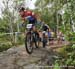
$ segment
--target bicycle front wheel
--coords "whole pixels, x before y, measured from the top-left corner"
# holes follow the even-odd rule
[[[29,33],[28,32],[25,38],[25,44],[26,50],[28,54],[32,54],[33,50],[32,43],[33,45],[32,39],[33,41],[33,38],[31,34]]]

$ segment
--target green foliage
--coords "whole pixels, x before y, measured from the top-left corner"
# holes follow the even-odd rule
[[[55,61],[54,69],[60,69],[60,66],[58,60]]]
[[[0,52],[4,51],[12,47],[13,46],[9,43],[4,43],[6,44],[0,44]]]
[[[75,45],[74,43],[72,47],[73,49],[74,51],[75,49]]]
[[[19,35],[18,36],[17,44],[20,45],[24,43],[24,40],[25,36],[21,34]]]
[[[0,32],[8,32],[9,30],[8,22],[7,19],[0,19]]]
[[[71,32],[68,34],[68,38],[70,39],[68,39],[71,43],[75,42],[75,33]]]
[[[57,49],[57,53],[58,52],[60,56],[65,58],[67,56],[66,45],[65,47]]]
[[[42,16],[41,19],[47,23],[50,27],[50,28],[54,30],[55,28],[55,32],[58,27],[58,31],[60,29],[63,33],[67,35],[68,34],[70,33],[68,32],[73,32],[72,21],[74,21],[75,23],[75,11],[74,13],[75,9],[75,6],[74,5],[75,1],[73,0],[40,0],[42,1],[38,0],[36,2],[36,7],[37,5],[38,9],[41,13],[40,15]],[[58,13],[59,11],[63,10],[64,10],[65,13],[61,15],[62,14]],[[49,5],[52,4],[52,6],[50,7],[47,6]],[[66,37],[67,39],[70,37]],[[58,15],[56,15],[57,13]],[[56,17],[58,16],[58,18]],[[64,25],[63,23],[64,21]]]
[[[60,55],[62,57],[62,59],[56,59],[61,62],[60,62],[62,65],[74,66],[75,65],[75,44],[71,44],[71,45],[65,47],[65,48],[62,48],[63,49],[63,51],[62,50],[58,52],[60,53]],[[64,54],[62,55],[63,52]],[[66,52],[66,53],[65,53]],[[63,60],[64,59],[64,60]]]

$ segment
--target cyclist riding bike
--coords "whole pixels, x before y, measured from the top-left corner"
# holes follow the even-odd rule
[[[19,12],[21,17],[23,21],[24,24],[27,19],[28,23],[26,27],[26,28],[30,26],[32,27],[28,30],[33,31],[34,34],[38,37],[39,37],[39,35],[36,29],[36,25],[37,21],[36,15],[34,14],[35,13],[29,10],[25,10],[24,6],[23,8],[22,6]],[[34,41],[35,42],[37,38],[36,38],[32,40]]]
[[[24,6],[23,8],[22,6],[19,11],[21,17],[23,21],[24,24],[26,20],[27,20],[29,24],[32,24],[32,29],[36,31],[35,24],[36,26],[37,20],[36,15],[34,14],[35,13],[30,10],[25,10]]]
[[[49,26],[43,22],[42,24],[42,28],[43,32],[42,31],[43,35],[43,41],[42,39],[43,43],[43,47],[45,48],[46,44],[47,46],[48,38],[48,32]]]
[[[19,11],[21,17],[24,23],[26,19],[27,20],[29,21],[29,25],[30,24],[36,25],[35,24],[37,20],[34,13],[33,12],[29,10],[25,10],[24,6],[23,8],[22,6]]]
[[[49,26],[43,22],[42,23],[42,27],[43,33],[47,36],[48,36],[48,32]]]

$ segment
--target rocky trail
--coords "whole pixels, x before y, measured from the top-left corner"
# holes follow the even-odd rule
[[[54,62],[55,59],[60,57],[57,56],[58,54],[52,50],[58,47],[62,47],[61,43],[59,46],[54,46],[56,45],[52,46],[54,45],[50,46],[48,46],[45,48],[39,47],[38,49],[34,48],[34,50],[32,54],[31,55],[27,54],[27,53],[24,46],[14,47],[11,48],[6,51],[5,51],[1,53],[0,54],[0,69],[41,69],[38,67],[43,66],[49,66],[47,65],[51,66]]]

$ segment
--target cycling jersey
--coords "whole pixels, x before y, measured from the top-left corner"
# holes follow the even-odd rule
[[[27,19],[29,22],[30,23],[35,24],[36,23],[36,19],[35,15],[32,11],[28,10],[24,10],[26,11],[21,11],[20,14],[23,20]]]

